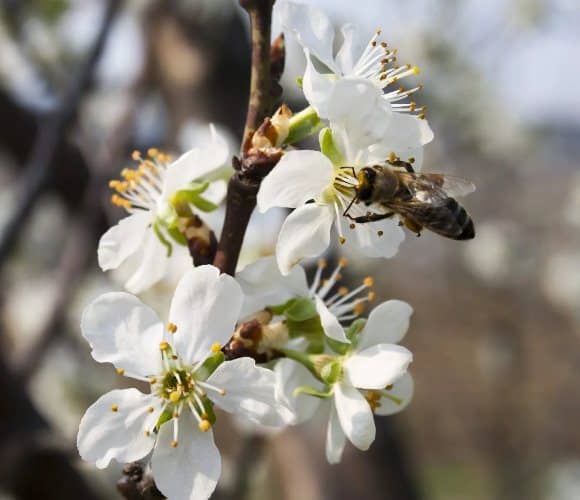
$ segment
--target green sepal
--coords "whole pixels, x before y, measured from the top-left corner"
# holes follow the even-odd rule
[[[328,337],[326,337],[326,341],[328,345],[335,353],[343,355],[347,353],[347,352],[351,346],[351,344],[344,343]]]
[[[295,143],[317,133],[323,125],[320,118],[314,109],[310,106],[292,116],[289,121],[289,130],[288,135],[284,142],[284,144],[290,145]]]
[[[169,421],[173,418],[172,412],[167,410],[165,410],[160,416],[157,422],[155,427],[156,431],[159,431],[160,427],[165,423]]]
[[[205,397],[202,400],[205,413],[207,414],[207,419],[212,425],[212,427],[215,423],[217,419],[213,408],[213,404],[209,398]]]
[[[342,375],[342,367],[340,361],[336,360],[325,365],[321,368],[320,372],[320,376],[324,382],[331,385],[339,381]]]
[[[312,300],[306,297],[299,297],[292,299],[283,313],[289,321],[302,322],[313,318],[318,315],[316,308]]]
[[[184,205],[191,204],[200,210],[206,212],[210,212],[218,208],[215,204],[201,196],[207,189],[210,183],[206,181],[200,182],[194,182],[189,183],[183,188],[177,191],[172,195],[170,200],[172,205],[175,207],[180,216],[191,216],[191,212],[187,213],[184,212]]]
[[[155,234],[161,243],[166,247],[167,253],[167,258],[171,257],[173,248],[170,242],[166,239],[161,230],[157,222],[156,222],[152,225]]]
[[[220,351],[207,358],[201,366],[195,373],[196,378],[205,381],[216,370],[218,366],[224,362],[225,356],[223,352]]]
[[[329,387],[326,391],[320,391],[310,386],[299,386],[293,391],[293,395],[296,396],[303,394],[315,397],[324,399],[328,398],[332,396],[332,391]]]
[[[346,336],[352,343],[354,347],[358,341],[358,337],[360,333],[366,324],[367,320],[363,318],[359,318],[351,323],[350,327],[346,331]],[[353,346],[348,346],[351,347]]]
[[[332,163],[336,166],[344,165],[344,159],[342,155],[336,147],[333,138],[331,129],[327,127],[320,131],[319,138],[320,149],[323,154],[330,159]]]
[[[179,230],[176,225],[172,225],[167,228],[167,232],[176,243],[181,245],[186,246],[188,242],[184,235]]]

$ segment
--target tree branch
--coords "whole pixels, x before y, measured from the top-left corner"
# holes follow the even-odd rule
[[[240,0],[241,6],[249,12],[251,26],[252,50],[251,84],[242,149],[242,161],[234,160],[235,173],[229,182],[226,204],[226,213],[222,232],[213,264],[226,274],[234,275],[247,225],[256,204],[256,197],[261,181],[276,163],[264,158],[247,158],[247,150],[253,133],[272,110],[273,98],[272,91],[274,79],[271,70],[271,49],[270,45],[272,12],[274,0]]]

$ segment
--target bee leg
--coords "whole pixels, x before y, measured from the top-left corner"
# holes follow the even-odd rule
[[[420,237],[423,226],[417,222],[411,219],[405,217],[404,221],[404,225],[411,231],[415,233],[417,237]]]
[[[365,223],[378,221],[386,219],[394,216],[395,215],[394,211],[382,214],[374,213],[369,213],[366,215],[357,217],[353,217],[348,214],[345,215],[351,220],[357,223]]]

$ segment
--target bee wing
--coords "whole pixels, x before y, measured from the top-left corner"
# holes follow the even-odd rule
[[[465,196],[473,192],[476,188],[473,183],[462,178],[458,177],[432,173],[398,173],[399,177],[417,199],[422,202],[427,203],[436,203],[444,200],[449,197],[458,197]]]

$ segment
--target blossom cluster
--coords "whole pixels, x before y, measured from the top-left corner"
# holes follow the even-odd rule
[[[133,154],[137,167],[124,169],[119,180],[111,181],[112,202],[129,213],[101,237],[98,249],[99,265],[104,271],[124,267],[131,273],[123,292],[110,292],[95,299],[83,312],[81,327],[95,361],[113,364],[119,374],[139,382],[140,389],[116,389],[102,396],[85,412],[77,435],[80,456],[104,469],[114,459],[123,463],[147,458],[158,489],[170,499],[207,499],[215,489],[221,472],[221,459],[212,432],[222,416],[218,409],[262,427],[277,429],[307,421],[319,410],[327,414],[326,458],[331,463],[339,463],[347,440],[360,450],[367,450],[375,438],[374,415],[390,415],[403,409],[413,397],[413,381],[408,371],[413,354],[399,344],[408,329],[412,309],[406,302],[390,300],[371,307],[376,300],[372,276],[350,291],[339,284],[347,261],[342,257],[332,271],[321,258],[310,282],[300,261],[323,254],[334,239],[366,257],[394,257],[405,235],[395,217],[363,223],[352,222],[367,212],[367,207],[352,203],[361,168],[399,158],[419,169],[424,145],[434,138],[422,108],[409,99],[421,86],[401,87],[401,81],[419,73],[417,67],[397,64],[397,50],[386,45],[378,30],[366,44],[353,25],[342,27],[342,45],[335,53],[335,29],[325,14],[304,4],[285,2],[277,9],[285,30],[303,46],[307,66],[300,84],[309,107],[293,115],[285,105],[253,137],[251,147],[262,152],[275,151],[280,159],[262,182],[256,199],[259,212],[275,207],[292,208],[278,235],[275,255],[258,259],[232,277],[207,264],[183,270],[165,322],[136,296],[161,280],[178,253],[186,253],[191,240],[208,241],[211,228],[201,221],[222,202],[227,190],[222,168],[230,156],[227,142],[212,128],[212,140],[175,159],[157,150]],[[291,148],[298,138],[319,134],[320,150],[298,150]]]

